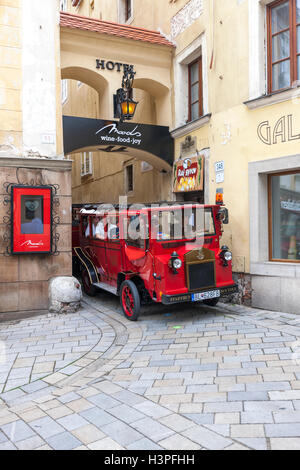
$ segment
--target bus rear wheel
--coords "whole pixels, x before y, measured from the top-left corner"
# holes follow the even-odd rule
[[[120,301],[123,312],[126,318],[127,318],[131,321],[137,321],[140,311],[141,303],[140,299],[140,295],[136,286],[132,281],[127,280],[122,283],[120,291]]]
[[[88,271],[84,268],[82,271],[81,275],[84,292],[89,296],[92,297],[96,296],[97,292],[97,290],[95,286],[91,283]]]

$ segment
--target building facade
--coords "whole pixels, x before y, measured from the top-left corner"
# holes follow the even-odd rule
[[[62,144],[61,104],[60,95],[60,56],[58,9],[58,2],[45,2],[41,10],[39,0],[1,0],[0,5],[0,89],[0,225],[0,314],[22,311],[35,311],[48,310],[49,302],[48,286],[50,278],[58,276],[71,276],[71,163],[64,159]],[[24,190],[34,193],[39,186],[49,186],[53,192],[53,216],[56,220],[51,234],[48,223],[49,240],[53,236],[49,254],[38,254],[34,253],[41,240],[34,241],[27,254],[18,255],[13,253],[13,221],[18,205],[14,204],[11,191],[13,186],[20,186]],[[30,204],[39,205],[38,199],[34,196],[26,200],[22,215],[25,224],[29,222]],[[19,232],[25,232],[24,225]]]
[[[3,35],[1,41],[2,73],[2,91],[1,168],[1,178],[16,159],[31,165],[25,172],[40,171],[36,160],[36,169],[29,159],[38,158],[53,175],[47,164],[55,165],[65,179],[73,160],[72,181],[62,195],[69,215],[71,195],[74,204],[93,202],[117,202],[120,195],[127,196],[130,203],[169,200],[215,202],[216,192],[222,193],[231,215],[222,240],[233,250],[233,269],[240,288],[239,301],[261,308],[300,314],[300,111],[299,102],[300,48],[299,44],[300,0],[248,0],[219,2],[215,0],[71,0],[49,1],[47,20],[37,9],[37,2],[0,0]],[[124,64],[134,65],[134,98],[138,103],[137,111],[126,132],[140,132],[135,126],[142,126],[149,139],[158,129],[169,132],[174,149],[171,162],[163,148],[154,151],[158,139],[152,138],[153,145],[140,149],[137,143],[128,145],[128,134],[123,142],[110,141],[111,133],[106,133],[97,145],[93,139],[75,145],[76,125],[71,133],[63,129],[61,115],[90,119],[96,124],[114,123],[113,95],[120,86]],[[21,285],[26,277],[25,263],[31,266],[29,257],[7,257],[3,255],[3,268],[0,275],[0,292]],[[198,187],[192,179],[178,178],[178,167],[195,163],[200,176]],[[44,291],[50,275],[61,275],[65,268],[57,267],[38,281]],[[5,305],[2,311],[21,309],[22,294],[18,293],[18,304]],[[42,39],[45,27],[53,31],[47,49]],[[60,249],[66,261],[70,253],[68,244]],[[69,219],[62,218],[64,229],[68,230]],[[32,55],[39,58],[39,67],[32,63]],[[13,181],[10,172],[4,182]],[[46,264],[50,266],[53,258],[48,256]],[[58,158],[65,153],[65,161]],[[32,263],[41,263],[33,257]]]

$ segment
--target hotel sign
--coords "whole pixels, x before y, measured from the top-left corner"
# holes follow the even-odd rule
[[[130,68],[130,69],[134,70],[134,65],[124,64],[119,62],[111,61],[112,60],[107,61],[102,59],[96,59],[96,69],[112,71],[116,70],[118,72],[125,71],[126,68]]]

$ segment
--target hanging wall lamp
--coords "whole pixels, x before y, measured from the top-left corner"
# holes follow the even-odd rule
[[[133,71],[133,67],[125,65],[124,68],[124,72],[122,82],[122,88],[118,89],[116,95],[114,95],[114,117],[120,119],[120,122],[133,119],[136,109],[138,102],[133,100],[133,86],[134,76],[136,72]]]

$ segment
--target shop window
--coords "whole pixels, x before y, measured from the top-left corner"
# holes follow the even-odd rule
[[[93,173],[93,153],[91,152],[83,152],[81,155],[81,177],[82,177],[94,174]]]
[[[298,172],[277,174],[269,176],[269,194],[270,246],[270,261],[296,262],[300,263],[300,171]]]
[[[193,121],[197,119],[203,115],[203,94],[202,71],[202,56],[188,66],[188,76],[189,98],[189,116],[188,120]]]
[[[134,188],[133,169],[133,165],[129,165],[125,167],[125,187],[126,193],[128,193],[133,192]]]
[[[291,87],[294,82],[300,79],[300,0],[278,0],[267,6],[268,14],[268,86],[270,93],[276,91],[282,90]]]

